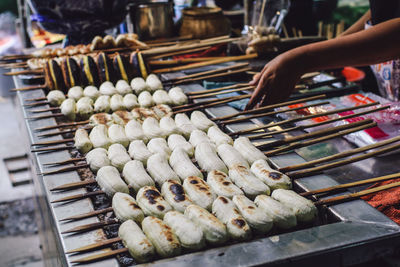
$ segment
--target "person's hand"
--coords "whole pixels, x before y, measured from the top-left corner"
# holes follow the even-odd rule
[[[302,74],[301,67],[295,58],[289,53],[285,53],[278,56],[268,63],[259,74],[256,74],[250,84],[256,86],[256,87],[249,102],[246,107],[247,110],[262,106],[279,102],[286,100],[294,90],[296,84],[299,80]]]

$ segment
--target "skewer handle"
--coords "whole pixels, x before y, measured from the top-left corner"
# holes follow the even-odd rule
[[[45,89],[46,87],[46,85],[31,85],[33,86],[28,86],[19,88],[15,88],[10,90],[11,92],[22,91],[36,90],[41,89]]]
[[[68,251],[67,250],[66,254],[78,253],[81,253],[95,250],[111,244],[121,241],[122,240],[118,237],[114,238],[113,238],[102,241],[92,244]]]
[[[128,249],[126,248],[122,248],[120,249],[114,250],[102,253],[97,255],[91,256],[86,257],[71,261],[71,263],[78,264],[90,263],[91,262],[103,260],[122,253],[128,252]]]

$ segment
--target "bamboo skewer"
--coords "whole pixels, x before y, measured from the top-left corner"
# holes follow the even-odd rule
[[[51,204],[56,203],[74,201],[83,199],[98,195],[105,194],[105,192],[101,190],[96,191],[90,192],[89,192],[73,195],[61,198],[62,199],[58,199],[50,202],[53,203]]]
[[[66,150],[69,150],[75,148],[72,146],[63,146],[61,147],[44,148],[32,149],[31,151],[32,153],[36,153],[51,152]]]
[[[332,193],[345,189],[367,184],[385,181],[393,179],[400,178],[400,173],[396,173],[394,174],[388,175],[359,181],[350,183],[342,184],[337,185],[325,188],[314,190],[306,192],[300,193],[300,195],[305,197],[307,196],[323,194],[328,193]]]
[[[4,73],[5,76],[13,76],[17,75],[32,74],[41,74],[43,73],[43,69],[38,69],[34,70],[31,69],[27,70],[17,71]]]
[[[29,111],[32,113],[42,113],[50,111],[60,111],[60,108],[58,107],[49,107],[49,108],[34,110]]]
[[[205,47],[193,48],[195,49],[190,49],[179,51],[168,53],[161,54],[156,56],[151,56],[150,59],[155,60],[155,59],[159,59],[167,57],[175,56],[183,54],[186,54],[193,53],[206,50],[211,48],[213,46],[203,46]]]
[[[74,221],[83,219],[96,216],[100,214],[111,212],[113,212],[113,208],[111,207],[107,207],[109,208],[100,209],[102,210],[97,210],[82,214],[78,215],[72,216],[58,220],[61,222],[62,221]]]
[[[117,242],[121,241],[122,240],[118,237],[114,238],[113,238],[98,242],[94,244],[86,246],[81,247],[78,249],[71,250],[65,253],[68,254],[75,253],[79,253],[91,251]]]
[[[69,138],[69,139],[56,140],[46,141],[44,142],[32,143],[31,146],[43,146],[59,144],[63,144],[67,143],[74,142],[74,139],[73,138]]]
[[[187,92],[186,95],[189,97],[205,94],[211,93],[218,92],[230,89],[234,89],[242,87],[248,87],[249,85],[249,83],[237,83],[237,84],[211,89],[204,90],[191,92]]]
[[[81,264],[88,263],[100,260],[106,259],[119,254],[128,252],[128,249],[126,248],[120,248],[122,249],[113,250],[96,255],[86,257],[71,261],[71,263],[77,264]]]
[[[39,98],[25,99],[25,101],[44,101],[48,99],[45,97],[41,97]]]
[[[65,115],[61,113],[51,113],[53,114],[42,115],[30,117],[26,117],[25,119],[30,120],[37,120],[49,118],[63,117]]]
[[[180,59],[162,60],[152,60],[147,62],[149,65],[154,66],[178,65],[180,64],[191,63],[204,62],[213,60],[224,59],[226,58],[227,59],[231,57],[227,56],[229,57],[223,56],[225,57],[219,56],[221,57],[207,57],[187,58]]]
[[[89,167],[89,164],[80,164],[73,166],[69,167],[65,167],[57,170],[51,171],[49,171],[41,173],[41,175],[45,176],[46,175],[51,175],[63,173],[67,172],[74,171],[81,168],[85,168]],[[69,147],[72,148],[74,147]]]
[[[53,136],[66,134],[70,133],[74,133],[75,132],[77,128],[73,128],[75,129],[72,129],[61,131],[54,132],[43,134],[38,135],[38,137],[49,137]],[[87,127],[89,128],[82,128],[85,129],[91,129],[91,127]]]
[[[241,92],[247,90],[254,90],[255,87],[253,86],[246,86],[248,87],[243,87],[239,88],[231,89],[225,91],[211,92],[213,93],[199,95],[189,96],[189,99],[193,99],[191,100],[205,98],[218,95],[230,93],[237,92]]]
[[[64,165],[80,161],[87,160],[83,157],[79,158],[74,158],[62,161],[46,163],[42,164],[45,166],[60,165]]]
[[[46,85],[30,85],[32,86],[28,86],[19,88],[14,88],[10,90],[11,92],[22,91],[28,91],[32,90],[45,89],[46,87]]]
[[[173,112],[174,111],[185,108],[192,108],[194,107],[217,102],[228,100],[235,101],[235,99],[242,99],[244,96],[248,98],[252,95],[248,94],[247,95],[233,96],[223,98],[206,100],[193,103],[186,104],[178,106],[172,107]]]
[[[83,187],[84,186],[85,186],[96,183],[96,180],[94,179],[89,179],[85,180],[77,182],[69,183],[58,186],[51,189],[49,190],[52,191],[63,191],[70,190]]]
[[[40,101],[40,102],[25,104],[22,106],[27,107],[33,107],[45,105],[50,104],[50,102],[48,101]]]
[[[42,128],[36,128],[35,131],[43,131],[48,130],[61,128],[70,127],[86,124],[87,124],[91,121],[87,120],[85,121],[77,122],[65,123],[57,125],[41,127]]]
[[[75,233],[79,232],[80,233],[96,229],[106,226],[114,224],[119,224],[119,221],[116,219],[110,219],[110,220],[93,223],[75,227],[62,232],[60,233],[63,234],[71,233]]]
[[[374,122],[371,123],[362,125],[362,126],[357,127],[346,130],[336,133],[313,139],[308,141],[293,143],[287,146],[279,148],[265,152],[263,153],[267,156],[270,156],[300,148],[315,144],[320,142],[339,137],[352,133],[370,128],[375,127],[377,124]]]

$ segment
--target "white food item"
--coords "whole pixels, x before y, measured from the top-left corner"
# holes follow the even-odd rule
[[[138,99],[139,105],[142,107],[150,107],[154,105],[154,102],[151,94],[147,91],[144,91],[139,94]]]
[[[155,118],[149,117],[150,118],[146,118],[143,122],[142,127],[144,133],[148,138],[149,139],[160,137],[165,138],[165,134],[161,129],[158,122]]]
[[[203,175],[199,169],[195,166],[190,158],[183,148],[179,147],[174,150],[170,156],[169,161],[170,165],[178,176],[183,180],[184,180],[188,177],[192,176],[196,176],[202,178],[203,178]]]
[[[158,77],[158,76],[154,74],[150,74],[146,79],[146,84],[148,85],[149,89],[149,91],[154,92],[157,90],[163,89],[163,87],[162,83]]]
[[[159,153],[164,155],[165,157],[169,158],[169,157],[172,152],[164,138],[153,138],[148,142],[147,147],[149,151],[155,154],[155,153]]]
[[[286,189],[290,189],[292,186],[291,179],[286,175],[278,171],[271,168],[268,163],[264,160],[261,159],[254,162],[251,167],[251,170],[254,175],[270,187],[271,191],[279,188]]]
[[[126,163],[130,161],[131,159],[126,150],[125,147],[120,144],[116,143],[117,144],[112,144],[108,149],[108,156],[111,162],[111,165],[115,167],[116,167],[121,173]]]
[[[212,213],[222,222],[226,225],[228,233],[233,240],[248,240],[251,236],[251,231],[250,227],[245,220],[240,214],[235,205],[231,200],[222,196],[218,196],[213,203],[212,208]]]
[[[148,139],[144,133],[142,127],[142,126],[139,122],[135,120],[130,120],[125,126],[125,133],[127,137],[130,141],[138,140],[142,140],[147,143]]]
[[[157,115],[155,113],[152,109],[142,108],[134,108],[131,112],[133,117],[137,120],[142,122],[143,121],[147,118],[152,117],[158,119]]]
[[[255,161],[260,160],[267,160],[267,158],[264,153],[254,146],[251,142],[247,137],[238,137],[234,142],[234,148],[247,160],[250,165],[254,163]]]
[[[93,105],[93,101],[91,98],[87,97],[83,97],[79,99],[76,104],[76,109],[77,113],[80,117],[84,119],[88,119],[93,113],[94,112]]]
[[[83,95],[90,98],[94,101],[99,97],[101,96],[100,92],[99,91],[95,86],[89,85],[88,87],[87,85],[83,91]]]
[[[203,232],[196,224],[186,217],[181,213],[177,211],[169,211],[164,217],[163,221],[171,228],[174,233],[178,238],[180,242],[181,246],[189,250],[198,250],[205,247],[205,240]]]
[[[199,206],[208,210],[211,211],[213,201],[215,200],[216,196],[207,183],[202,179],[198,177],[194,176],[190,176],[185,179],[183,183],[183,187],[185,191],[193,202]]]
[[[124,222],[128,220],[132,220],[136,222],[137,223],[141,223],[144,218],[144,214],[133,197],[128,194],[119,192],[115,193],[112,199],[112,205],[113,211],[116,217],[119,221]]]
[[[146,216],[154,216],[158,218],[162,219],[166,213],[172,209],[172,208],[161,195],[159,191],[153,186],[143,186],[138,192],[136,198],[138,204],[143,211]]]
[[[106,95],[111,96],[118,93],[117,92],[117,91],[113,84],[109,81],[105,81],[100,85],[99,90],[102,95]]]
[[[227,230],[225,225],[213,215],[205,209],[199,206],[195,205],[191,205],[186,208],[184,215],[194,222],[197,226],[201,228],[204,234],[205,240],[211,244],[222,244],[228,240],[228,235]]]
[[[60,107],[61,113],[69,119],[69,120],[74,121],[76,117],[76,104],[74,100],[72,99],[67,99],[63,101]]]
[[[84,96],[83,92],[83,88],[80,86],[74,86],[69,89],[67,93],[68,97],[69,98],[74,100],[77,101]]]
[[[82,153],[86,153],[92,149],[93,145],[90,140],[87,131],[84,129],[78,129],[75,131],[74,142],[74,146]]]
[[[208,118],[203,112],[199,111],[193,111],[190,118],[192,123],[199,129],[206,132],[210,127],[215,126],[215,123]]]
[[[233,165],[229,170],[229,176],[234,183],[241,189],[244,191],[245,195],[252,199],[261,194],[265,194],[269,195],[270,191],[269,187],[260,180],[253,175],[245,166],[239,165]]]
[[[165,90],[157,90],[153,93],[152,98],[153,96],[153,101],[157,104],[165,104],[169,105],[173,102],[172,101],[168,94]]]
[[[129,193],[129,189],[120,176],[119,172],[118,172],[117,168],[116,168],[112,166],[106,166],[101,168],[100,168],[97,173],[96,180],[101,189],[102,190],[109,196],[113,196],[116,192]]]
[[[97,114],[93,114],[89,119],[89,125],[95,126],[98,125],[102,124],[108,126],[109,126],[115,123],[114,122],[112,115],[105,113],[95,113]]]
[[[141,188],[145,186],[154,186],[155,184],[153,180],[148,174],[146,171],[142,162],[137,160],[132,160],[128,162],[127,162],[124,167],[122,173],[124,179],[127,183],[127,184],[133,188],[136,193],[140,188]]]
[[[308,223],[314,221],[317,216],[318,211],[316,207],[312,201],[305,198],[301,196],[292,190],[281,189],[277,189],[272,192],[271,197],[284,205],[290,209],[295,213],[298,222]]]
[[[152,155],[153,155],[147,148],[147,147],[143,141],[141,140],[135,140],[130,143],[128,151],[130,156],[135,160],[137,160],[143,163],[145,167],[147,164],[148,158]]]
[[[121,224],[118,230],[118,235],[121,239],[124,245],[128,250],[130,254],[137,262],[142,263],[150,261],[154,257],[155,253],[154,247],[150,241],[145,235],[140,228],[133,220],[128,220]]]
[[[273,221],[276,226],[282,229],[289,229],[294,227],[297,225],[297,221],[296,216],[293,211],[281,203],[266,195],[260,195],[255,198],[255,204],[271,217]]]
[[[197,147],[197,145],[204,142],[208,143],[213,146],[215,146],[214,145],[209,138],[205,132],[195,129],[197,130],[192,131],[190,135],[189,142],[195,147]]]
[[[113,120],[116,124],[125,125],[130,121],[134,119],[133,114],[132,116],[131,112],[124,110],[119,110],[112,113]]]
[[[49,101],[51,106],[60,106],[66,98],[63,92],[59,90],[52,90],[48,93],[47,97],[47,101]]]
[[[188,103],[188,97],[183,93],[182,89],[178,87],[173,87],[175,88],[171,88],[168,93],[172,101],[173,105],[178,106],[178,105],[182,105]]]
[[[243,195],[237,195],[232,198],[233,202],[252,229],[259,233],[264,234],[268,232],[272,229],[273,225],[273,221],[271,217],[260,208],[255,205],[252,201]]]
[[[107,150],[103,148],[95,148],[87,153],[85,157],[86,161],[89,165],[91,170],[95,173],[102,167],[111,165],[111,163],[108,157]]]
[[[106,95],[102,95],[98,97],[94,104],[94,110],[96,113],[103,112],[107,113],[109,112],[111,108],[110,103],[110,96]]]
[[[158,255],[164,258],[169,257],[176,256],[181,253],[181,247],[178,239],[172,231],[170,227],[169,227],[161,220],[155,217],[149,216],[144,219],[142,223],[142,227],[143,231],[149,239],[154,246],[156,251]]]
[[[165,200],[171,205],[173,209],[178,211],[180,212],[184,212],[187,207],[192,204],[193,204],[192,200],[185,194],[184,190],[181,184],[174,180],[169,180],[165,182],[164,183],[161,188],[161,193]]]
[[[103,148],[108,149],[108,148],[112,143],[108,136],[107,131],[107,127],[104,125],[100,124],[100,125],[95,126],[91,131],[89,135],[90,140],[92,143],[94,148],[102,147]]]
[[[155,181],[161,187],[163,183],[168,180],[175,180],[179,182],[180,182],[180,180],[178,176],[172,169],[168,163],[167,158],[162,154],[157,153],[149,157],[147,161],[147,168],[148,172]]]
[[[175,115],[175,122],[178,127],[182,126],[183,125],[192,124],[191,120],[189,118],[186,114],[182,113],[179,113]]]
[[[161,129],[164,131],[165,135],[169,136],[173,134],[179,134],[181,133],[180,129],[176,126],[174,119],[171,119],[173,118],[166,116],[168,117],[162,117],[160,120],[159,124]]]
[[[110,107],[112,111],[123,110],[125,110],[124,102],[123,100],[123,96],[119,94],[115,94],[111,97],[110,102]]]
[[[133,91],[130,85],[124,80],[118,80],[115,86],[116,90],[118,94],[125,95],[131,93]]]
[[[178,134],[171,134],[168,138],[168,144],[169,148],[173,151],[179,148],[183,149],[188,155],[189,157],[193,157],[194,153],[194,148],[189,142],[188,143],[184,137]]]
[[[124,127],[118,124],[112,124],[108,129],[108,135],[112,142],[120,144],[126,147],[129,145],[129,140],[126,135]]]
[[[151,109],[157,116],[160,119],[167,116],[167,117],[171,117],[173,114],[173,112],[170,106],[165,104],[158,104],[160,105],[153,106]]]
[[[223,196],[231,199],[232,197],[236,195],[240,195],[244,194],[242,190],[234,184],[232,182],[226,174],[222,172],[216,170],[212,170],[214,171],[209,172],[207,178],[207,182],[210,187],[211,187],[212,191],[218,195],[219,196]]]
[[[241,165],[247,168],[249,168],[250,167],[246,159],[232,146],[228,144],[222,144],[217,147],[217,152],[219,156],[224,162],[227,167],[230,168],[236,165]]]
[[[198,144],[195,149],[195,158],[198,164],[201,168],[203,171],[210,172],[214,170],[217,170],[228,174],[228,170],[224,163],[218,156],[216,152],[214,147],[210,144],[206,142],[202,143]]]
[[[207,134],[208,136],[211,140],[213,142],[218,146],[222,144],[228,144],[232,145],[233,143],[233,141],[231,137],[219,129],[218,126],[213,126],[209,128]]]
[[[133,78],[130,84],[132,88],[136,94],[137,95],[139,95],[141,92],[146,91],[148,90],[148,86],[143,78],[139,77]]]
[[[139,106],[138,100],[136,95],[129,93],[123,97],[123,103],[124,107],[128,110],[132,110],[134,108]]]

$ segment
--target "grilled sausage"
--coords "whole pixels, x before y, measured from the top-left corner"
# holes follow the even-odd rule
[[[119,221],[124,222],[128,220],[132,220],[140,224],[144,218],[144,214],[133,197],[128,194],[119,192],[115,193],[112,199],[112,206],[114,213],[116,217]]]
[[[102,190],[109,196],[113,196],[116,192],[129,193],[129,189],[120,176],[119,172],[118,172],[117,168],[116,168],[112,166],[106,166],[104,167],[103,167],[98,170],[96,180],[101,189]]]
[[[222,144],[217,147],[217,152],[219,156],[224,162],[227,167],[230,168],[236,165],[241,165],[247,168],[249,168],[249,166],[246,159],[235,149],[231,145],[227,144]]]
[[[82,153],[86,153],[92,149],[93,145],[90,140],[88,134],[86,130],[82,129],[77,129],[75,133],[74,140],[74,146]]]
[[[233,196],[238,195],[244,194],[242,190],[234,184],[232,182],[226,174],[222,172],[216,170],[212,170],[214,171],[209,172],[207,178],[207,182],[210,187],[211,187],[212,191],[218,195],[219,196],[223,196],[231,199]]]
[[[174,150],[170,156],[169,161],[170,165],[178,176],[183,180],[184,180],[188,177],[192,176],[196,176],[202,178],[203,178],[203,174],[201,172],[193,163],[183,148],[179,147]]]
[[[197,145],[195,151],[195,157],[197,162],[203,171],[210,172],[216,170],[221,171],[228,174],[228,170],[223,162],[218,156],[214,148],[211,144],[204,142]]]
[[[154,186],[155,184],[153,180],[148,174],[145,169],[142,162],[137,160],[132,160],[128,162],[127,162],[124,167],[122,173],[124,179],[127,183],[130,186],[137,192],[139,189],[145,186]]]
[[[177,174],[173,171],[164,155],[158,153],[149,157],[147,161],[147,169],[148,171],[151,176],[160,187],[163,183],[168,180],[175,180],[179,182],[180,182],[180,180]]]
[[[211,140],[213,142],[218,146],[222,144],[233,144],[233,141],[231,137],[223,132],[217,127],[219,126],[213,126],[209,128],[207,134],[208,136]]]
[[[285,189],[289,189],[293,186],[292,185],[290,178],[286,175],[278,171],[272,169],[269,165],[265,160],[260,159],[254,162],[251,167],[251,170],[254,175],[270,187],[271,191],[280,188]]]
[[[207,183],[202,179],[198,177],[194,176],[190,176],[185,179],[183,183],[183,187],[185,191],[193,202],[199,206],[208,210],[211,211],[213,201],[215,200],[216,196]]]
[[[129,155],[135,160],[142,162],[146,167],[148,159],[152,154],[147,148],[147,147],[142,140],[135,140],[130,143],[128,151],[129,151]]]
[[[260,160],[267,160],[267,158],[264,153],[254,146],[251,142],[247,137],[238,137],[234,142],[234,148],[247,160],[250,165],[254,163],[255,161]]]
[[[178,211],[180,212],[184,212],[186,208],[187,207],[192,204],[193,204],[192,200],[185,193],[183,187],[177,181],[173,180],[169,180],[165,182],[164,183],[161,188],[161,193],[165,200],[171,205],[173,209]]]
[[[161,195],[159,191],[153,186],[143,186],[138,192],[136,198],[138,204],[143,211],[146,216],[154,216],[158,218],[162,219],[166,213],[173,208],[165,200]]]
[[[121,173],[123,169],[125,164],[131,160],[125,148],[125,147],[120,144],[116,143],[117,144],[112,144],[108,149],[108,156],[110,160],[112,166],[116,167]]]
[[[238,187],[244,191],[244,192],[249,198],[254,199],[257,195],[262,194],[270,194],[270,188],[252,174],[245,166],[239,165],[233,165],[229,170],[229,176],[232,180]]]
[[[95,148],[87,153],[85,157],[86,161],[89,165],[91,170],[95,173],[102,167],[107,166],[111,166],[111,163],[108,157],[107,150],[103,148]]]
[[[183,149],[188,155],[189,157],[193,157],[194,153],[194,148],[189,142],[188,143],[184,137],[178,134],[171,134],[168,138],[168,144],[169,148],[173,151],[179,148]]]
[[[102,147],[103,148],[108,149],[108,148],[112,143],[107,134],[107,128],[105,125],[99,124],[101,125],[96,125],[91,131],[89,135],[90,140],[92,143],[94,148]]]

